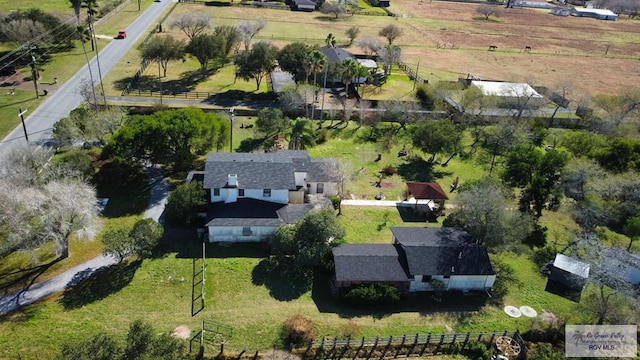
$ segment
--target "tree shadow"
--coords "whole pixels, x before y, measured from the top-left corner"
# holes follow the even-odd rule
[[[398,212],[403,222],[417,222],[424,223],[428,220],[428,216],[426,212],[417,211],[413,207],[403,206],[396,206]]]
[[[121,263],[106,267],[95,269],[88,269],[75,275],[69,283],[59,302],[63,306],[65,310],[72,310],[105,298],[108,296],[117,292],[129,284],[132,280],[138,267],[140,267],[142,261],[138,260],[128,263]]]
[[[15,291],[25,291],[36,282],[37,279],[41,276],[52,266],[61,260],[62,260],[59,256],[47,263],[22,269],[21,268],[0,274],[0,296],[3,296]],[[2,264],[8,264],[3,257]]]
[[[313,280],[313,271],[309,269],[300,267],[295,264],[293,258],[271,257],[261,261],[252,271],[252,281],[254,285],[263,285],[268,289],[271,296],[280,301],[288,301],[297,299],[312,288]]]
[[[150,188],[149,179],[143,168],[139,164],[128,161],[117,161],[109,160],[101,164],[98,172],[94,175],[93,182],[96,187],[98,196],[104,198],[110,198],[102,214],[107,217],[117,217],[135,214],[139,214],[146,209],[150,195]]]
[[[406,181],[427,182],[431,182],[437,179],[454,174],[452,172],[438,171],[434,171],[434,163],[427,161],[420,157],[416,156],[413,156],[406,159],[405,162],[397,166],[397,173]]]
[[[165,235],[158,247],[157,255],[161,257],[173,252],[177,258],[201,258],[203,255],[203,241],[199,239],[195,229],[166,228]],[[267,244],[263,243],[205,243],[205,254],[206,258],[262,258],[269,256],[269,248]]]
[[[257,93],[256,91],[248,92],[250,91],[237,90],[228,90],[223,92],[219,92],[211,95],[210,98],[212,100],[226,100],[249,101],[273,101],[273,94],[266,92]]]

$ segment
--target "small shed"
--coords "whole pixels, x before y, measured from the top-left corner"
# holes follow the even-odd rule
[[[598,19],[603,20],[617,20],[618,15],[611,11],[607,9],[585,8],[572,8],[572,15],[580,17],[589,17]]]
[[[437,211],[444,208],[445,201],[449,199],[445,192],[437,182],[407,182],[409,193],[413,196],[416,201],[415,208],[417,208],[420,200],[426,200],[426,203],[431,211]]]
[[[553,262],[549,279],[567,287],[568,288],[574,290],[581,291],[589,277],[590,265],[587,263],[571,257],[558,253]]]

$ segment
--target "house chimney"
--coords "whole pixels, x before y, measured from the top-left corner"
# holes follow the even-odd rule
[[[228,177],[228,186],[231,187],[237,187],[237,174],[229,174]]]

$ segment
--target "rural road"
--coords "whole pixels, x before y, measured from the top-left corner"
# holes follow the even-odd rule
[[[89,73],[86,65],[71,78],[46,100],[25,119],[30,145],[40,145],[50,143],[53,126],[56,122],[65,117],[83,101],[77,90],[83,82],[89,80]],[[116,259],[110,256],[101,255],[45,281],[31,285],[26,289],[0,297],[0,315],[8,313],[57,292],[64,290],[70,282],[79,280],[78,276],[85,277],[89,276],[97,270],[115,263]],[[101,72],[104,77],[129,50],[141,36],[147,34],[147,30],[172,2],[168,0],[160,2],[154,2],[151,7],[139,16],[126,30],[129,35],[126,39],[112,41],[100,51]],[[160,169],[156,167],[148,167],[152,191],[150,201],[145,216],[160,222],[169,189]],[[6,152],[11,145],[24,141],[23,129],[19,126],[0,142],[0,155]],[[99,75],[95,57],[90,63],[96,82]]]
[[[35,145],[42,145],[50,142],[53,126],[56,122],[65,117],[84,100],[78,91],[82,83],[90,81],[89,67],[85,64],[74,76],[61,85],[57,91],[48,95],[46,100],[36,109],[29,109],[25,121],[30,144]],[[128,36],[124,39],[111,41],[100,50],[100,69],[103,77],[120,61],[140,38],[148,34],[148,29],[155,24],[161,14],[173,3],[169,0],[163,0],[159,2],[155,2],[126,28]],[[6,137],[0,143],[0,154],[6,153],[8,147],[17,143],[23,144],[25,136],[20,124]],[[98,68],[95,56],[90,62],[91,70],[95,82],[98,87]]]

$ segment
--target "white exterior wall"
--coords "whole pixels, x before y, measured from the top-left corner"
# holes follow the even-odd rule
[[[250,227],[251,231],[251,235],[243,235],[243,227],[225,226],[219,226],[213,227],[211,225],[208,229],[208,236],[209,242],[257,242],[264,241],[276,231],[277,227],[255,226]]]
[[[452,276],[449,278],[445,278],[441,275],[432,276],[432,280],[438,280],[443,282],[446,290],[484,290],[492,288],[496,277],[495,275],[468,275]],[[416,275],[410,283],[410,292],[428,291],[432,291],[432,285],[428,282],[422,282],[422,275]]]
[[[337,183],[324,183],[323,182],[324,186],[323,194],[329,197],[337,195],[337,187],[338,189]],[[309,194],[317,194],[317,186],[318,182],[309,182],[308,185],[310,185],[308,189],[309,189]]]
[[[296,187],[297,186],[301,186],[304,187],[306,183],[307,172],[295,172],[294,174]]]
[[[263,197],[264,192],[263,189],[244,189],[244,196],[239,198],[249,198],[271,202],[284,204],[288,203],[289,190],[277,190],[271,189],[271,197]],[[211,202],[218,202],[223,201],[226,203],[236,202],[239,197],[238,194],[238,189],[234,188],[220,188],[220,196],[214,196],[214,192],[211,188]]]

